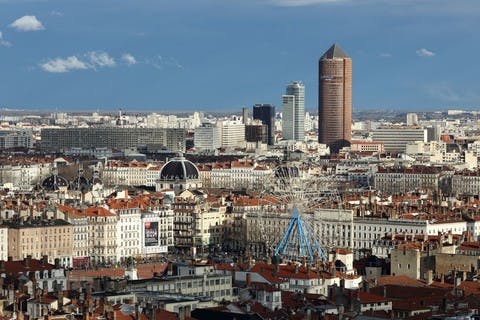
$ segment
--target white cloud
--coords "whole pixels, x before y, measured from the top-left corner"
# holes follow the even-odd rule
[[[0,47],[2,46],[7,47],[11,47],[12,45],[11,43],[3,38],[3,34],[0,30]]]
[[[16,20],[12,23],[10,24],[10,28],[11,27],[18,31],[36,31],[43,30],[45,29],[43,25],[35,16],[31,15],[26,15]]]
[[[99,67],[114,67],[116,64],[115,60],[107,53],[102,51],[95,51],[87,53],[87,57],[89,61],[91,66],[93,69],[98,66]]]
[[[97,70],[98,68],[115,67],[116,65],[115,59],[110,56],[107,52],[101,51],[93,51],[82,55],[76,55],[65,58],[60,58],[50,59],[40,64],[41,69],[47,72],[56,73],[64,73],[76,70]]]
[[[66,58],[59,58],[51,59],[45,62],[40,64],[41,69],[47,72],[54,73],[64,73],[75,70],[84,70],[89,68],[88,64],[81,60],[75,56],[71,56]]]
[[[379,57],[380,56],[382,58],[391,58],[392,56],[392,54],[388,53],[380,53]]]
[[[417,50],[416,49],[416,54],[421,57],[432,57],[436,55],[435,52],[429,50],[425,48],[421,48]]]
[[[132,54],[126,53],[122,55],[121,59],[128,65],[133,65],[137,63],[137,61],[135,57]]]

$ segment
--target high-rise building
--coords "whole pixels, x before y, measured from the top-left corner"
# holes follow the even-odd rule
[[[414,126],[418,125],[418,117],[416,113],[407,113],[406,116],[406,120],[407,126]]]
[[[222,139],[222,131],[221,127],[217,126],[216,124],[210,123],[204,123],[200,127],[195,128],[194,141],[195,149],[198,151],[213,151],[221,147]]]
[[[255,104],[253,107],[253,119],[262,121],[263,124],[267,125],[267,135],[268,145],[274,145],[275,122],[275,106],[268,104]]]
[[[221,146],[224,148],[245,148],[246,141],[245,138],[245,125],[241,121],[237,120],[231,120],[229,121],[218,121],[217,125],[221,126],[222,133]]]
[[[248,108],[247,107],[243,107],[242,110],[242,120],[243,124],[247,125],[248,124],[249,124],[248,112]]]
[[[304,100],[305,96],[305,89],[304,84],[298,81],[295,81],[287,85],[286,90],[286,94],[282,96],[282,131],[284,140],[304,141],[305,129],[304,120],[305,122],[305,104]]]
[[[267,134],[268,129],[267,125],[263,124],[258,120],[257,119],[258,123],[253,123],[245,126],[245,138],[247,142],[255,142],[268,143],[268,132]]]
[[[350,57],[335,43],[323,54],[319,61],[319,84],[318,99],[319,103],[318,107],[319,117],[319,142],[327,144],[330,148],[331,152],[338,152],[339,149],[350,144],[351,140],[352,102],[352,62]]]

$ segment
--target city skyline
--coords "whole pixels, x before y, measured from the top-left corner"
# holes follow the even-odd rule
[[[127,1],[115,6],[112,1],[101,1],[91,10],[93,2],[29,1],[0,0],[0,66],[5,77],[0,80],[0,106],[19,109],[82,110],[111,110],[121,108],[128,110],[233,110],[258,103],[268,103],[279,106],[283,87],[292,80],[301,80],[306,86],[306,110],[316,110],[316,61],[325,48],[335,42],[340,43],[355,61],[353,99],[353,109],[389,108],[401,110],[463,108],[474,108],[480,104],[479,88],[475,81],[478,67],[467,62],[479,48],[473,32],[479,25],[476,16],[480,8],[474,1],[441,1],[420,0],[404,2],[375,0],[357,1],[290,1],[284,0],[220,2],[216,0],[186,1],[176,3],[144,1]],[[298,37],[293,47],[286,45],[285,39]],[[339,25],[336,21],[349,21],[348,25]],[[457,58],[460,51],[463,59]]]

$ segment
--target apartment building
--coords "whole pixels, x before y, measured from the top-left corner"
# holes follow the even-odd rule
[[[414,190],[423,190],[438,191],[448,187],[448,180],[451,175],[453,175],[453,170],[449,168],[443,167],[415,166],[410,167],[379,167],[377,172],[374,175],[374,186],[377,191],[388,193],[403,193]]]
[[[50,128],[42,129],[41,134],[42,140],[41,145],[41,149],[46,152],[59,152],[71,150],[73,148],[91,149],[92,148],[111,148],[122,149],[135,148],[139,146],[146,146],[148,151],[154,152],[166,149],[173,152],[185,152],[185,144],[186,130],[177,128],[148,128],[126,127],[115,127],[110,127],[67,128]]]
[[[15,260],[21,260],[27,257],[38,259],[48,255],[49,262],[53,263],[56,258],[60,259],[62,265],[68,267],[72,266],[73,246],[73,229],[72,225],[64,220],[56,219],[44,219],[40,217],[33,218],[29,217],[18,221],[4,222],[8,227],[8,256]]]
[[[141,186],[154,187],[160,175],[160,169],[163,163],[150,163],[134,161],[129,162],[125,162],[112,160],[107,163],[102,172],[102,180],[106,185],[127,186]]]

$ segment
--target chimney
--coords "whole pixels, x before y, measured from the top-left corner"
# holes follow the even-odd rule
[[[252,274],[248,273],[246,275],[246,284],[249,288],[251,285],[251,275]]]
[[[433,272],[430,268],[428,271],[427,269],[427,285],[431,285],[433,282]]]
[[[368,293],[370,289],[370,283],[368,281],[364,280],[363,283],[363,291]]]
[[[140,319],[140,307],[138,303],[136,303],[135,306],[135,319]]]
[[[59,258],[55,258],[54,262],[55,266],[55,269],[60,269],[61,267],[60,263],[60,259]]]
[[[6,269],[5,262],[4,260],[0,260],[0,273],[5,272]]]
[[[62,310],[63,306],[63,298],[64,296],[63,291],[60,285],[57,285],[58,289],[57,295],[58,303],[58,310]]]
[[[23,263],[25,268],[29,268],[30,266],[30,262],[31,256],[28,256],[24,258]]]
[[[48,257],[47,255],[43,255],[41,262],[42,267],[43,266],[46,266],[48,263]]]
[[[234,284],[236,280],[236,270],[231,270],[231,283]]]

